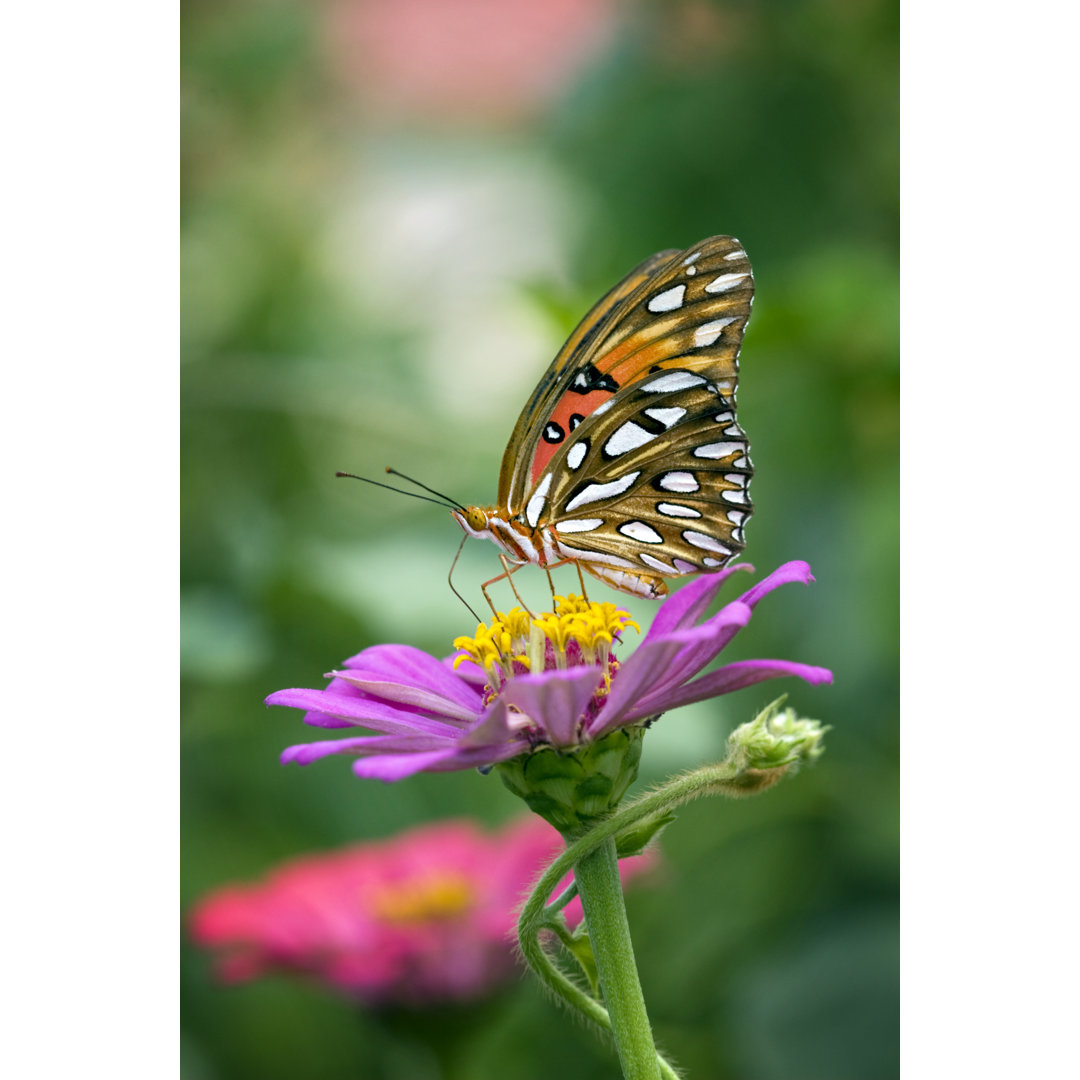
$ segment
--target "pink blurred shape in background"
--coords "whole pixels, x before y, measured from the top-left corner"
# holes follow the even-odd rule
[[[611,0],[428,0],[332,0],[323,33],[332,68],[353,89],[374,117],[411,115],[450,118],[483,123],[511,121],[534,111],[565,91],[582,69],[605,49],[614,36],[616,4]]]
[[[189,913],[189,929],[194,942],[214,953],[218,975],[227,982],[242,982],[273,972],[302,973],[369,1004],[420,1005],[479,998],[515,975],[514,934],[517,908],[543,868],[563,848],[559,833],[539,817],[527,817],[490,832],[470,819],[456,819],[412,829],[388,840],[357,845],[334,852],[301,857],[278,866],[260,884],[227,886],[206,896]],[[656,862],[654,852],[620,862],[624,882]],[[564,911],[571,927],[581,922],[580,901],[575,899]]]

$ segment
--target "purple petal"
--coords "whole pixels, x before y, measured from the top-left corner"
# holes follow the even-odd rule
[[[699,626],[670,635],[674,639],[683,641],[686,645],[659,682],[648,690],[649,696],[659,695],[697,675],[715,658],[750,620],[753,613],[751,608],[740,600],[735,600],[725,606],[715,615]]]
[[[703,614],[725,580],[738,571],[753,571],[753,565],[746,563],[739,563],[727,567],[715,573],[701,575],[679,590],[661,605],[645,637],[664,635],[693,626]]]
[[[403,755],[395,754],[366,757],[358,759],[352,766],[354,774],[362,778],[371,778],[391,782],[406,778],[455,758],[457,752],[453,749]],[[455,767],[464,768],[469,767],[463,764]]]
[[[634,652],[620,667],[612,682],[612,690],[589,729],[590,736],[595,739],[625,722],[626,716],[647,690],[661,681],[680,650],[685,646],[672,635],[658,640],[643,640]]]
[[[546,732],[551,743],[556,746],[569,746],[578,742],[578,724],[604,674],[599,667],[582,667],[565,670],[552,670],[541,673],[521,675],[510,681],[500,695],[501,700],[516,707]]]
[[[697,673],[703,665],[695,665],[694,658],[705,653],[711,656],[711,641],[729,626],[737,628],[747,622],[751,615],[750,609],[736,601],[726,606],[719,615],[725,617],[719,622],[671,633],[659,638],[643,640],[636,650],[621,666],[613,683],[612,691],[590,732],[594,738],[628,721],[630,716],[638,718],[643,715],[641,707],[655,701],[666,701],[666,696],[685,679]],[[666,710],[666,704],[652,711],[657,712]]]
[[[266,698],[266,703],[309,710],[304,719],[309,722],[308,717],[325,717],[327,722],[315,723],[320,727],[365,727],[390,734],[424,733],[458,738],[462,730],[459,726],[422,716],[417,713],[398,709],[379,701],[322,690],[296,688],[278,691]]]
[[[807,584],[814,580],[807,562],[792,561],[780,567],[702,624],[702,628],[710,628],[711,633],[682,653],[665,677],[663,684],[650,691],[650,701],[655,697],[661,696],[665,689],[691,678],[713,661],[731,641],[746,623],[752,610],[761,599],[780,586],[791,583]]]
[[[440,660],[414,647],[403,645],[379,645],[365,650],[344,662],[348,672],[336,673],[341,677],[347,677],[355,686],[357,680],[419,688],[456,703],[474,715],[478,712],[477,701],[480,692],[442,664]],[[393,696],[390,700],[405,700]]]
[[[472,722],[477,715],[480,699],[474,695],[469,704],[464,705],[439,693],[423,687],[397,681],[382,681],[360,677],[345,669],[328,674],[371,696],[396,704],[411,706],[416,709],[439,714],[447,718]]]
[[[282,752],[280,759],[282,764],[296,764],[305,765],[337,753],[377,752],[406,753],[435,750],[452,750],[455,741],[426,735],[410,736],[365,736],[348,739],[328,740],[291,746]]]
[[[732,663],[707,674],[667,694],[662,701],[650,696],[628,712],[625,722],[640,720],[661,711],[667,711],[691,703],[719,696],[772,678],[796,676],[813,685],[833,682],[832,672],[827,669],[785,660],[750,660]]]
[[[794,560],[782,565],[761,581],[753,586],[737,599],[753,608],[762,597],[782,585],[792,583],[808,584],[814,581],[809,564],[800,560]]]
[[[453,771],[494,764],[522,753],[523,746],[508,745],[500,748],[485,747],[470,750],[456,747],[451,750],[402,755],[382,755],[362,758],[353,763],[353,773],[359,777],[379,779],[390,782],[405,778],[421,771]]]
[[[464,750],[482,750],[486,751],[512,743],[517,746],[516,752],[521,752],[526,746],[520,730],[526,726],[526,720],[518,713],[512,713],[506,700],[500,696],[491,705],[483,715],[478,723],[461,738],[460,745]]]

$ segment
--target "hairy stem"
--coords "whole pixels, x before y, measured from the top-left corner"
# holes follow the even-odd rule
[[[599,974],[601,991],[610,1021],[625,1080],[658,1080],[659,1074],[656,1052],[635,962],[624,903],[614,838],[608,838],[600,847],[576,863],[574,872],[582,902],[591,945]]]
[[[568,844],[566,850],[546,869],[524,905],[518,924],[519,943],[524,959],[548,989],[598,1027],[613,1034],[627,1077],[655,1077],[657,1068],[663,1080],[679,1080],[676,1070],[654,1049],[654,1071],[628,1072],[622,1042],[629,1038],[634,1067],[641,1068],[645,1042],[640,1030],[643,1020],[650,1048],[653,1044],[642,1000],[639,1014],[635,1000],[642,997],[633,960],[617,868],[616,837],[650,819],[659,818],[690,799],[705,795],[747,796],[766,789],[788,772],[786,767],[763,770],[741,768],[729,760],[679,776],[634,801]],[[539,941],[540,932],[557,930],[562,923],[561,909],[572,895],[569,890],[549,905],[547,899],[571,867],[574,871],[608,1006],[613,1006],[612,990],[620,1003],[613,1010],[622,1014],[617,1018],[555,965]],[[625,952],[615,939],[602,945],[598,942],[611,932],[617,940],[625,933]],[[610,876],[613,871],[618,900],[613,899]],[[629,976],[621,969],[628,964],[631,971]],[[611,911],[617,902],[618,914]],[[607,924],[614,921],[614,932]]]

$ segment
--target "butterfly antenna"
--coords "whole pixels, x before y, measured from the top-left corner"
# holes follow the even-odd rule
[[[463,508],[459,505],[450,501],[444,502],[416,493],[404,490],[376,481],[347,472],[337,471],[336,476],[356,479],[394,492],[424,500],[447,508],[459,510]]]
[[[398,476],[407,481],[419,487],[433,495],[440,497],[464,512],[465,508],[459,501],[453,499],[402,473],[392,467],[386,467],[385,471],[389,474]]]
[[[483,621],[454,586],[452,580],[452,575],[465,543],[468,538],[467,534],[462,537],[461,542],[452,562],[448,576],[448,583],[452,592],[458,597],[467,609],[473,616],[477,623],[482,623]]]

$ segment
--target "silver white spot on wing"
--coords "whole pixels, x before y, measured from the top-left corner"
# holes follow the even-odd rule
[[[710,459],[720,459],[735,453],[741,453],[744,448],[742,443],[722,441],[696,447],[693,452],[694,457]]]
[[[650,312],[657,313],[678,310],[682,305],[686,288],[686,284],[679,284],[656,295],[649,300],[646,306]]]
[[[603,446],[603,452],[610,457],[615,457],[644,445],[657,437],[632,421],[627,421],[615,431]]]
[[[749,467],[750,463],[748,459],[744,456],[735,459],[732,463],[732,466],[742,468]]]
[[[529,500],[526,510],[526,519],[531,528],[536,528],[541,513],[547,500],[547,495],[550,489],[552,480],[552,473],[548,473],[539,484],[533,495]]]
[[[717,380],[714,384],[715,390],[720,391],[731,390],[734,385],[734,381],[730,379],[723,379],[721,380]]]
[[[638,556],[642,562],[649,567],[668,574],[674,574],[678,572],[675,567],[647,553],[642,553]]]
[[[688,266],[685,272],[687,276],[694,276],[697,271],[696,267],[692,266]]]
[[[682,574],[690,574],[698,572],[699,568],[696,564],[677,558],[673,560],[675,568]]]
[[[699,491],[699,485],[693,473],[682,471],[673,471],[665,474],[659,481],[659,487],[664,490],[673,492],[686,493]]]
[[[599,563],[616,567],[633,568],[634,564],[629,560],[610,554],[579,549],[558,541],[557,545],[560,553],[566,559],[578,559],[588,562]]]
[[[585,488],[567,504],[566,511],[571,512],[579,507],[592,502],[622,494],[630,488],[640,475],[640,471],[635,471],[625,475],[617,480],[602,484],[591,484]]]
[[[674,371],[651,380],[641,386],[642,391],[647,391],[657,393],[679,391],[701,385],[708,380],[689,371]]]
[[[644,522],[635,520],[618,525],[618,532],[632,539],[645,543],[662,544],[664,539],[659,533]]]
[[[589,441],[586,439],[581,439],[573,444],[568,450],[566,459],[569,466],[572,470],[578,469],[587,455],[589,447]]]
[[[725,515],[728,521],[734,525],[738,526],[741,525],[746,516],[745,512],[736,510],[728,510]]]
[[[736,249],[724,256],[724,261],[730,261],[745,257],[745,251],[740,249]]]
[[[613,404],[614,398],[609,398],[596,407],[592,412],[590,416],[597,416],[602,414],[609,410]]]
[[[705,347],[714,344],[722,333],[725,327],[736,321],[735,316],[718,319],[702,325],[695,330],[693,344],[695,348]]]
[[[725,490],[720,493],[722,499],[728,502],[738,504],[747,504],[747,498],[743,491],[729,491]]]
[[[554,527],[560,533],[569,533],[588,532],[593,531],[604,524],[604,519],[600,518],[586,518],[584,519],[571,519],[555,523]]]
[[[690,518],[701,518],[703,515],[695,509],[684,505],[664,502],[657,503],[657,510],[661,513],[669,517]]]
[[[687,530],[682,532],[682,537],[690,544],[703,550],[713,551],[723,555],[732,555],[733,551],[711,536]]]
[[[711,557],[704,557],[702,561],[705,566],[712,567],[718,567],[723,565],[722,561]]]
[[[691,254],[684,259],[682,265],[687,266],[691,265],[699,259],[702,253],[700,250]]]
[[[726,424],[735,420],[734,413],[730,411],[724,411],[714,416],[714,421],[716,422]]]
[[[743,488],[747,486],[750,478],[747,474],[737,473],[724,473],[724,479],[729,482],[733,483]]]
[[[663,424],[665,428],[669,428],[686,414],[686,409],[679,407],[670,407],[666,408],[658,407],[644,409],[645,415]]]
[[[730,290],[736,287],[740,281],[747,277],[748,273],[729,273],[718,276],[704,288],[705,293],[715,294]]]

